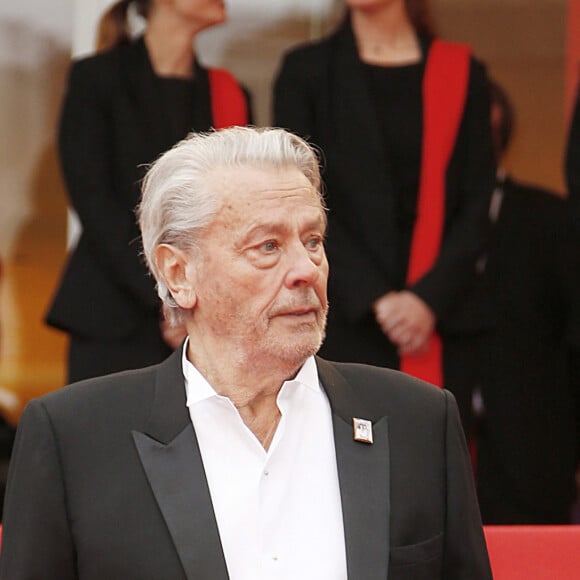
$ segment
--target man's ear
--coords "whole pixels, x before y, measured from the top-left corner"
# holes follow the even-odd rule
[[[159,272],[164,282],[178,306],[184,309],[189,310],[193,309],[197,302],[197,298],[195,290],[195,274],[193,265],[188,258],[185,252],[169,244],[161,244],[155,250],[155,261]]]

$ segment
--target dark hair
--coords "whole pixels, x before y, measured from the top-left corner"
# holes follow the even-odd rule
[[[491,107],[495,106],[499,107],[501,114],[499,124],[493,129],[496,136],[500,154],[506,150],[511,140],[515,123],[515,112],[513,104],[507,92],[500,84],[493,80],[490,80],[490,97]]]
[[[118,45],[129,41],[131,37],[128,20],[128,11],[130,6],[134,5],[137,12],[142,17],[147,18],[151,5],[151,0],[118,0],[109,9],[104,12],[99,21],[97,35],[97,51],[105,51]]]
[[[431,8],[428,0],[405,0],[405,7],[413,26],[419,35],[431,38],[435,36],[435,28]]]

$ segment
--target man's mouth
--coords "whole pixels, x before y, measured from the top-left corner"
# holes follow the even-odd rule
[[[305,307],[301,307],[297,308],[285,309],[278,310],[273,313],[273,317],[294,317],[298,318],[312,316],[310,315],[316,316],[319,309],[319,306],[309,306]]]

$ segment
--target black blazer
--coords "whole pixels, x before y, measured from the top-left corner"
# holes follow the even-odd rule
[[[226,580],[228,576],[198,445],[186,405],[180,349],[158,366],[85,381],[29,403],[20,423],[9,476],[4,513],[4,531],[0,568],[0,579],[119,580]],[[348,576],[351,580],[442,579],[478,580],[491,578],[469,461],[453,395],[394,371],[357,365],[331,363],[317,358],[320,378],[331,404],[346,541]],[[353,441],[352,417],[369,418],[373,423],[374,445]]]
[[[71,204],[79,216],[83,229],[79,242],[70,257],[59,288],[47,315],[47,323],[71,333],[96,338],[127,337],[144,317],[159,317],[160,304],[151,278],[140,255],[140,235],[134,211],[140,197],[140,183],[147,165],[187,135],[172,128],[168,111],[176,104],[168,102],[150,63],[144,40],[140,38],[132,43],[123,44],[107,52],[75,62],[72,66],[60,123],[59,146],[62,168]],[[204,131],[210,129],[212,122],[208,76],[206,70],[196,64],[196,86],[193,130]]]
[[[577,434],[575,430],[574,405],[580,398],[580,379],[574,369],[580,367],[580,239],[572,228],[569,203],[542,189],[508,179],[501,185],[504,194],[500,212],[492,235],[485,277],[493,301],[496,326],[483,342],[483,394],[486,411],[479,448],[478,475],[484,514],[492,523],[498,523],[504,506],[507,520],[520,516],[520,523],[562,523],[567,520],[570,506],[576,494],[575,478]],[[499,502],[488,515],[486,500],[489,486]]]
[[[577,219],[580,219],[580,80],[578,84],[575,106],[573,110],[571,123],[569,131],[565,163],[565,171],[568,190],[568,194],[573,202],[577,213]]]
[[[351,28],[348,23],[331,36],[319,42],[297,48],[286,55],[276,81],[274,111],[275,123],[308,138],[322,149],[327,201],[330,210],[327,249],[330,264],[329,297],[334,309],[338,309],[348,322],[355,323],[368,315],[375,300],[390,290],[396,289],[393,270],[396,233],[393,204],[393,181],[382,142],[379,124]],[[487,237],[487,209],[495,175],[489,116],[489,102],[486,76],[483,65],[472,59],[466,105],[453,155],[447,172],[444,238],[440,255],[434,268],[410,288],[436,312],[440,333],[471,332],[485,324],[485,315],[467,306],[467,296],[476,281],[475,266]]]

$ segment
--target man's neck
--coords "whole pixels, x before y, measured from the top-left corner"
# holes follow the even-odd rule
[[[227,356],[220,350],[220,356],[212,355],[203,348],[203,344],[192,339],[188,343],[187,358],[204,377],[218,394],[228,398],[236,408],[245,424],[256,436],[267,450],[270,443],[280,416],[277,404],[277,397],[284,382],[296,376],[305,361],[294,362],[272,357],[265,361],[260,361],[238,354]]]

